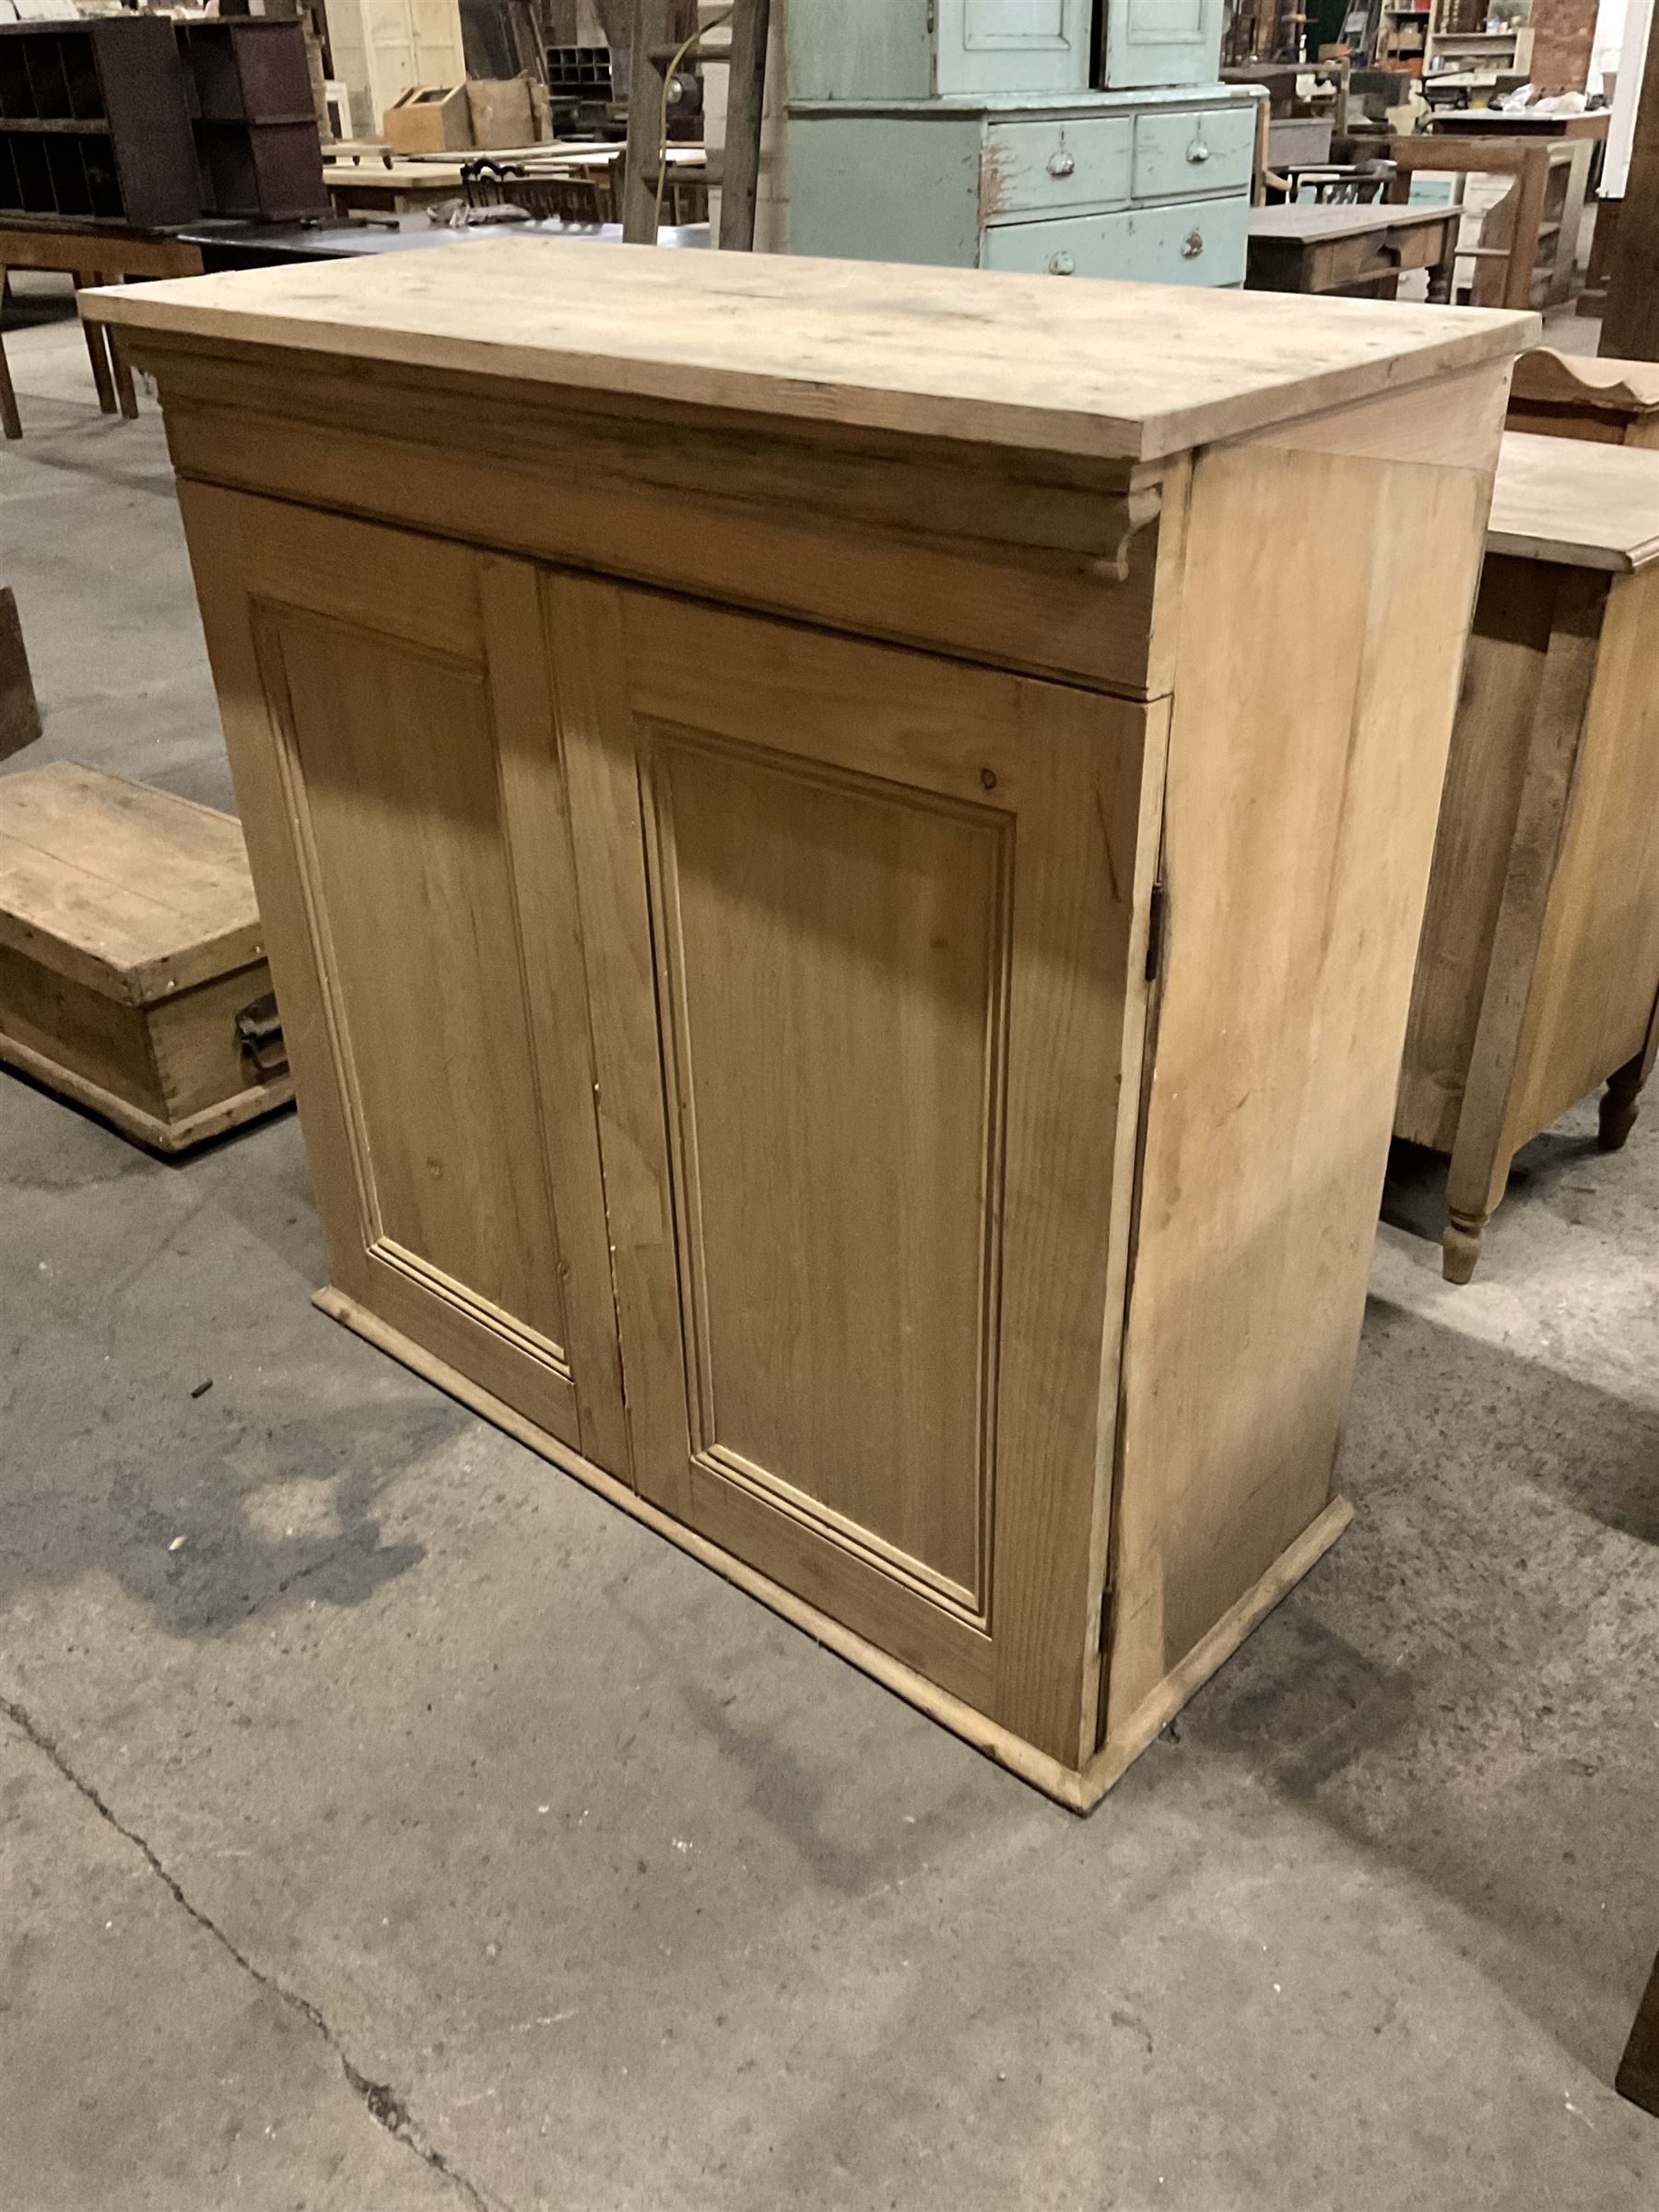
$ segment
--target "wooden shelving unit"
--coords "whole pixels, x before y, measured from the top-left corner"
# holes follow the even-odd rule
[[[1382,6],[1379,13],[1375,44],[1375,67],[1419,76],[1424,69],[1431,20],[1431,8],[1418,0],[1408,0],[1408,4]]]
[[[327,212],[329,205],[301,26],[297,22],[238,18],[176,25],[206,212],[218,216],[285,220]]]
[[[171,23],[148,16],[0,26],[0,213],[155,229],[188,221],[200,213],[200,195],[183,76]]]
[[[1485,16],[1467,5],[1467,0],[1436,0],[1432,22],[1429,25],[1424,74],[1468,73],[1525,76],[1530,70],[1534,36],[1530,24],[1516,24],[1493,32],[1484,29]],[[1469,28],[1458,28],[1460,23],[1474,18]]]

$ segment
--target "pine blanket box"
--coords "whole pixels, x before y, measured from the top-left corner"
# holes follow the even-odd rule
[[[87,297],[159,379],[214,670],[295,1066],[330,1261],[324,1307],[1065,1803],[1088,1806],[1340,1532],[1332,1474],[1354,1359],[1441,782],[1512,360],[1536,317],[771,257],[504,239],[450,254],[259,271]],[[1270,545],[1277,589],[1249,582]]]
[[[1659,453],[1579,438],[1506,431],[1451,758],[1402,1075],[1396,1134],[1450,1155],[1443,1272],[1451,1282],[1468,1282],[1518,1148],[1605,1082],[1599,1140],[1610,1151],[1626,1142],[1659,1039]]]
[[[233,817],[78,764],[58,763],[0,777],[0,1059],[113,1124],[124,1135],[162,1153],[178,1153],[288,1103],[293,1094],[241,830]]]

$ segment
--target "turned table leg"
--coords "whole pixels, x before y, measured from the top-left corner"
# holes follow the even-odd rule
[[[1598,1147],[1603,1152],[1616,1152],[1625,1146],[1638,1115],[1640,1096],[1646,1076],[1640,1058],[1626,1064],[1609,1078],[1599,1106]]]
[[[20,439],[22,435],[21,422],[4,344],[3,312],[7,291],[7,270],[0,265],[0,427],[7,440]]]
[[[1638,1114],[1640,1095],[1659,1056],[1659,1002],[1655,1003],[1642,1051],[1612,1074],[1600,1105],[1598,1141],[1601,1150],[1610,1152],[1619,1150],[1627,1141]]]
[[[1448,1223],[1442,1234],[1442,1271],[1445,1281],[1458,1285],[1469,1283],[1480,1257],[1485,1228],[1503,1195],[1512,1160],[1509,1152],[1483,1140],[1479,1132],[1460,1128],[1448,1176],[1447,1197]]]

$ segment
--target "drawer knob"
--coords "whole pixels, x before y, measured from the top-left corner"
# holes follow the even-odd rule
[[[1186,159],[1193,164],[1201,164],[1207,161],[1211,157],[1211,150],[1205,141],[1200,137],[1194,140],[1189,146],[1186,151]]]
[[[1049,175],[1057,178],[1067,177],[1074,173],[1076,166],[1075,158],[1069,150],[1063,147],[1051,154],[1046,164]]]
[[[1069,276],[1075,272],[1075,260],[1072,253],[1063,250],[1057,252],[1051,256],[1047,265],[1049,273],[1057,276]]]
[[[1187,234],[1183,240],[1181,248],[1182,257],[1191,260],[1202,254],[1204,243],[1201,232],[1196,229]]]

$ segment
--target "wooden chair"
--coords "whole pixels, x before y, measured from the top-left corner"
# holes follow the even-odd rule
[[[1266,179],[1270,204],[1275,196],[1292,203],[1308,200],[1320,204],[1372,204],[1383,195],[1395,172],[1393,162],[1380,159],[1354,163],[1288,164],[1278,171],[1268,171]]]

